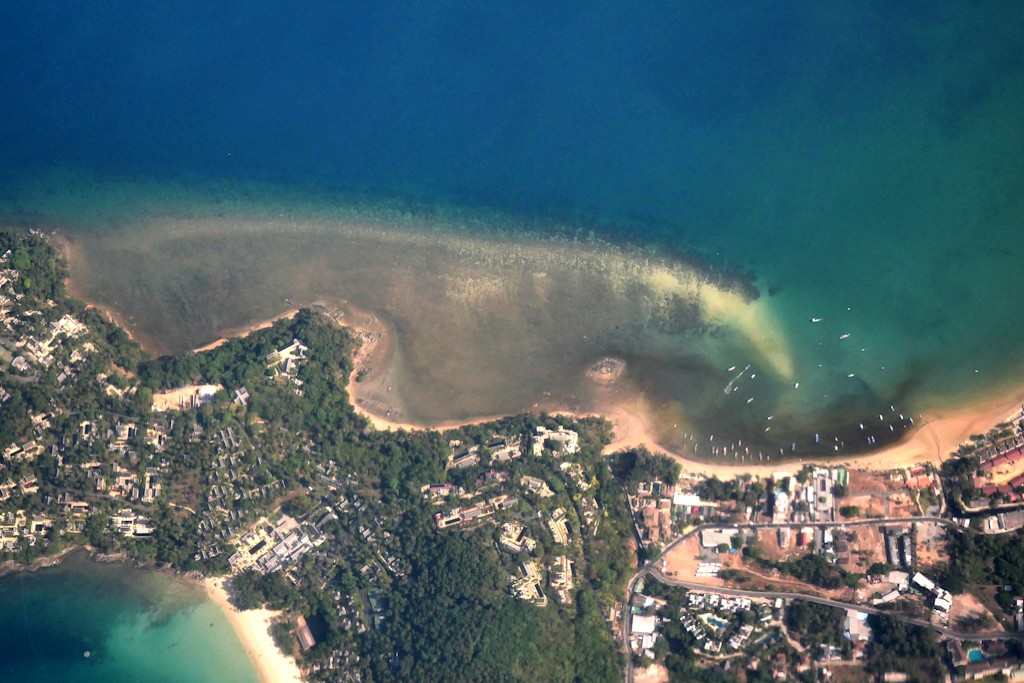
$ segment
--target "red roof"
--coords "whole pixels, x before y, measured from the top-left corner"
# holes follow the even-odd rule
[[[996,469],[1005,465],[1014,465],[1024,457],[1024,450],[1019,447],[994,458],[983,464],[979,469],[986,472]]]
[[[932,483],[931,477],[926,475],[910,479],[907,483],[908,488],[913,489],[922,489],[930,487]]]

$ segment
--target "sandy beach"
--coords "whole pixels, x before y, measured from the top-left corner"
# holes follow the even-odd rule
[[[283,654],[274,643],[269,631],[272,621],[280,613],[266,609],[238,611],[230,602],[224,584],[225,578],[206,578],[201,582],[209,597],[224,613],[239,639],[257,671],[262,683],[300,683],[303,679],[299,668],[294,658]]]
[[[973,434],[985,431],[1019,413],[1024,396],[1024,389],[1016,389],[988,399],[951,409],[927,411],[902,440],[875,452],[849,457],[831,458],[824,455],[774,464],[732,464],[693,460],[660,445],[650,419],[652,408],[643,393],[615,385],[622,369],[618,368],[610,384],[601,377],[591,377],[598,391],[592,410],[580,411],[564,405],[535,403],[530,410],[579,417],[604,417],[613,425],[613,442],[604,450],[609,453],[632,447],[640,447],[675,458],[685,471],[728,478],[744,474],[764,476],[777,472],[793,472],[809,462],[841,463],[853,468],[878,470],[929,462],[937,465]],[[393,325],[377,314],[343,301],[337,303],[317,301],[308,305],[323,307],[335,321],[351,330],[358,342],[349,383],[349,393],[355,410],[377,430],[443,430],[500,419],[503,414],[487,414],[466,419],[435,422],[419,422],[407,419],[400,392],[393,391],[402,361]],[[294,306],[276,315],[245,325],[222,331],[215,340],[194,350],[199,352],[215,348],[229,339],[268,327],[278,320],[293,317],[301,307]],[[66,260],[72,273],[82,265],[75,244],[56,233],[49,238]],[[66,283],[70,294],[96,308],[132,334],[128,322],[114,310],[86,300],[75,286],[75,278],[69,277]],[[149,353],[160,352],[160,345],[135,333],[134,337]]]
[[[842,464],[852,469],[873,470],[887,470],[924,463],[940,464],[973,434],[982,433],[1019,415],[1024,397],[1024,391],[1019,390],[1010,396],[1003,396],[978,404],[945,411],[930,411],[901,441],[871,453],[856,456],[831,458],[825,456],[791,460],[776,464],[742,464],[714,463],[692,460],[661,447],[656,441],[645,415],[643,396],[609,407],[599,414],[613,423],[614,441],[605,449],[608,453],[632,447],[641,447],[671,457],[680,463],[684,472],[697,473],[729,480],[740,475],[769,476],[775,473],[794,473],[809,463]]]
[[[613,441],[603,450],[607,454],[639,446],[679,461],[684,472],[702,474],[727,480],[742,475],[769,476],[775,473],[794,473],[806,464],[826,462],[863,470],[886,470],[929,462],[938,466],[973,434],[982,433],[1020,414],[1024,400],[1024,389],[974,404],[947,410],[933,410],[923,415],[917,426],[898,442],[869,454],[834,458],[823,456],[789,460],[779,464],[717,463],[693,460],[659,445],[650,421],[651,407],[642,393],[633,391],[612,391],[609,385],[599,382],[596,410],[584,412],[567,410],[559,406],[536,406],[536,410],[574,418],[597,417],[607,419],[613,427]],[[349,389],[355,410],[377,430],[444,430],[501,419],[501,414],[427,424],[399,420],[373,409],[388,406],[389,395],[382,390],[391,377],[388,365],[393,356],[393,339],[385,327],[375,327],[376,336],[373,347],[357,352]],[[367,366],[372,366],[362,383],[353,381]]]
[[[251,333],[268,328],[278,321],[292,318],[302,309],[299,307],[292,307],[277,315],[246,325],[230,329],[223,331],[219,337],[213,341],[197,348],[193,349],[193,352],[198,353],[215,349],[233,339],[246,336]]]

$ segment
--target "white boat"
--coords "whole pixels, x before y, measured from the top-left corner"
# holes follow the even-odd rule
[[[840,340],[844,340],[850,338],[851,334],[852,333],[843,333],[839,338]]]
[[[814,324],[819,323],[823,321],[823,318],[819,317],[811,317],[810,322]]]

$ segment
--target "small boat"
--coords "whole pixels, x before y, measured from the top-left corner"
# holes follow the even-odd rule
[[[796,382],[794,385],[794,389],[799,389],[800,383],[801,382]]]
[[[770,431],[771,429],[771,427],[769,426],[765,428],[764,432],[766,433]]]
[[[750,377],[750,379],[755,379],[757,375],[755,374],[757,373],[752,373]]]
[[[772,415],[767,417],[767,421],[771,421],[772,420],[774,416]]]
[[[811,316],[810,321],[812,324],[816,324],[822,322],[824,318],[818,317],[812,317]]]
[[[862,432],[864,430],[864,426],[863,423],[859,423],[859,427]]]
[[[753,402],[754,398],[755,397],[751,397],[747,399],[746,403],[749,404]]]
[[[850,373],[846,376],[849,378],[854,378],[856,377],[855,373]]]
[[[727,372],[731,372],[735,371],[736,367],[735,365],[731,366],[727,369]]]
[[[839,338],[840,340],[844,340],[850,338],[851,334],[852,333],[843,333]]]

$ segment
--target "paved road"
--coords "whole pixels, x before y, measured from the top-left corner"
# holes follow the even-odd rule
[[[655,563],[648,563],[630,578],[627,584],[627,591],[621,619],[621,635],[626,654],[625,683],[633,683],[633,671],[632,658],[628,643],[631,626],[631,613],[630,606],[636,585],[642,578],[650,576],[663,583],[710,592],[748,597],[798,599],[845,609],[853,609],[870,614],[883,614],[902,621],[932,628],[949,637],[964,639],[1024,640],[1024,633],[961,633],[949,628],[933,625],[927,620],[891,613],[869,606],[841,602],[803,593],[752,591],[712,587],[702,584],[665,577],[657,568]],[[871,525],[904,524],[915,522],[933,522],[959,531],[964,529],[949,519],[932,516],[878,518],[847,521],[834,521],[798,523],[788,522],[782,523],[702,524],[677,537],[660,551],[663,556],[702,530],[711,529],[744,529],[820,527],[845,527]]]

